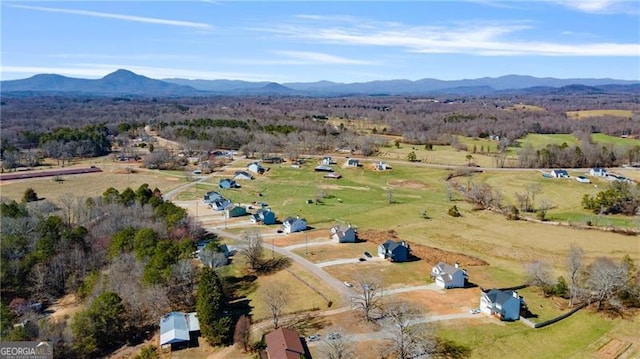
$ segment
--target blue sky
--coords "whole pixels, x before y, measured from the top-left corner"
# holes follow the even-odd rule
[[[605,78],[640,80],[640,1],[582,0],[497,1],[493,0],[392,2],[388,1],[282,1],[193,1],[89,1],[43,2],[2,0],[1,5],[1,79],[6,80],[24,78],[40,73],[57,73],[73,77],[99,78],[122,67],[152,78],[233,79],[253,81],[304,82],[327,80],[346,83],[378,80],[435,78],[445,80],[491,77],[513,74],[563,78]]]

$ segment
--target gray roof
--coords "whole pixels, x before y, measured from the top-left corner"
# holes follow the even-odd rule
[[[507,290],[505,291],[497,289],[492,289],[485,293],[485,294],[492,303],[496,303],[502,305],[512,299],[520,298],[517,293],[512,290]]]
[[[196,313],[171,312],[160,319],[160,344],[162,345],[182,342],[190,340],[190,332],[200,330],[199,320]]]

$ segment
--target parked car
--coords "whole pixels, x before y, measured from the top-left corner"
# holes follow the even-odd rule
[[[350,282],[346,281],[345,280],[344,285],[347,287],[351,287],[353,286]]]
[[[480,313],[480,308],[473,308],[475,309],[471,309],[470,312],[472,314],[476,314]]]
[[[335,340],[340,338],[341,337],[340,333],[336,332],[332,332],[334,333],[329,333],[327,337],[330,340]]]
[[[316,335],[312,335],[307,337],[307,341],[310,342],[316,341],[320,339],[320,334],[314,334]]]
[[[361,257],[360,256],[359,261],[366,261],[366,258]]]
[[[367,251],[365,251],[364,254],[366,257],[371,258],[372,258],[372,255]]]

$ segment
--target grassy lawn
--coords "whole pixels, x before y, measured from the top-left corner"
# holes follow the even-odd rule
[[[159,188],[162,192],[166,192],[185,183],[184,178],[171,176],[159,171],[149,171],[142,169],[134,169],[135,173],[127,173],[122,166],[99,166],[104,172],[61,176],[62,181],[54,181],[54,177],[46,177],[23,180],[3,181],[0,187],[0,195],[4,198],[20,200],[27,188],[33,188],[39,197],[54,201],[64,195],[83,198],[99,196],[109,188],[113,187],[120,191],[129,187],[135,190],[142,184],[147,183],[151,189]]]
[[[605,116],[610,116],[628,118],[630,119],[633,115],[633,111],[629,110],[621,110],[610,109],[606,110],[591,110],[569,111],[566,112],[568,118],[577,119],[579,120],[592,117]]]
[[[518,147],[523,147],[527,144],[531,145],[535,148],[542,148],[549,144],[561,145],[566,142],[570,146],[579,145],[579,141],[571,134],[529,134],[518,141],[521,145]],[[621,138],[600,133],[596,133],[592,135],[593,141],[599,144],[609,144],[623,146],[635,146],[640,145],[640,140],[627,138]]]
[[[383,261],[372,261],[370,262],[360,262],[352,264],[341,265],[325,267],[324,269],[333,276],[342,281],[349,281],[354,282],[359,275],[366,272],[381,278],[384,284],[385,288],[392,288],[400,286],[407,286],[422,285],[430,283],[429,274],[430,270],[424,262],[420,261],[400,263],[394,263]]]
[[[496,324],[472,325],[466,323],[454,321],[441,323],[437,332],[439,336],[471,349],[471,354],[469,358],[513,357],[518,358],[547,358],[551,359],[572,357],[579,358],[584,358],[590,350],[588,349],[589,345],[597,341],[617,324],[616,320],[605,319],[598,315],[584,311],[580,311],[568,318],[553,325],[538,329],[532,329],[519,322],[511,323],[501,323],[496,320]]]
[[[327,303],[323,297],[309,287],[299,279],[290,273],[295,272],[299,277],[303,278],[305,282],[310,283],[319,291],[332,299],[339,298],[337,294],[322,282],[318,281],[314,276],[308,273],[299,265],[294,263],[286,270],[281,270],[273,274],[259,276],[255,283],[247,292],[243,293],[250,302],[252,319],[254,323],[265,320],[270,320],[271,316],[270,312],[261,296],[260,288],[265,287],[274,286],[285,287],[288,294],[288,301],[282,312],[283,315],[305,311],[311,311],[327,309]]]
[[[346,243],[340,244],[335,244],[323,246],[311,246],[307,248],[302,248],[294,250],[293,252],[312,262],[317,263],[340,259],[363,257],[364,251],[368,251],[371,255],[377,255],[377,245],[372,243],[360,242],[361,243],[347,244]]]

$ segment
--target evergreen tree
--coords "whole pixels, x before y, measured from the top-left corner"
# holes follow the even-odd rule
[[[27,188],[29,189],[25,190],[23,197],[23,202],[31,202],[38,201],[38,197],[36,193],[33,189],[34,188]]]
[[[230,318],[223,316],[223,308],[226,303],[226,299],[222,289],[222,283],[212,268],[204,267],[201,272],[198,287],[196,301],[196,309],[199,320],[202,335],[213,345],[220,345],[227,341],[231,324]]]

